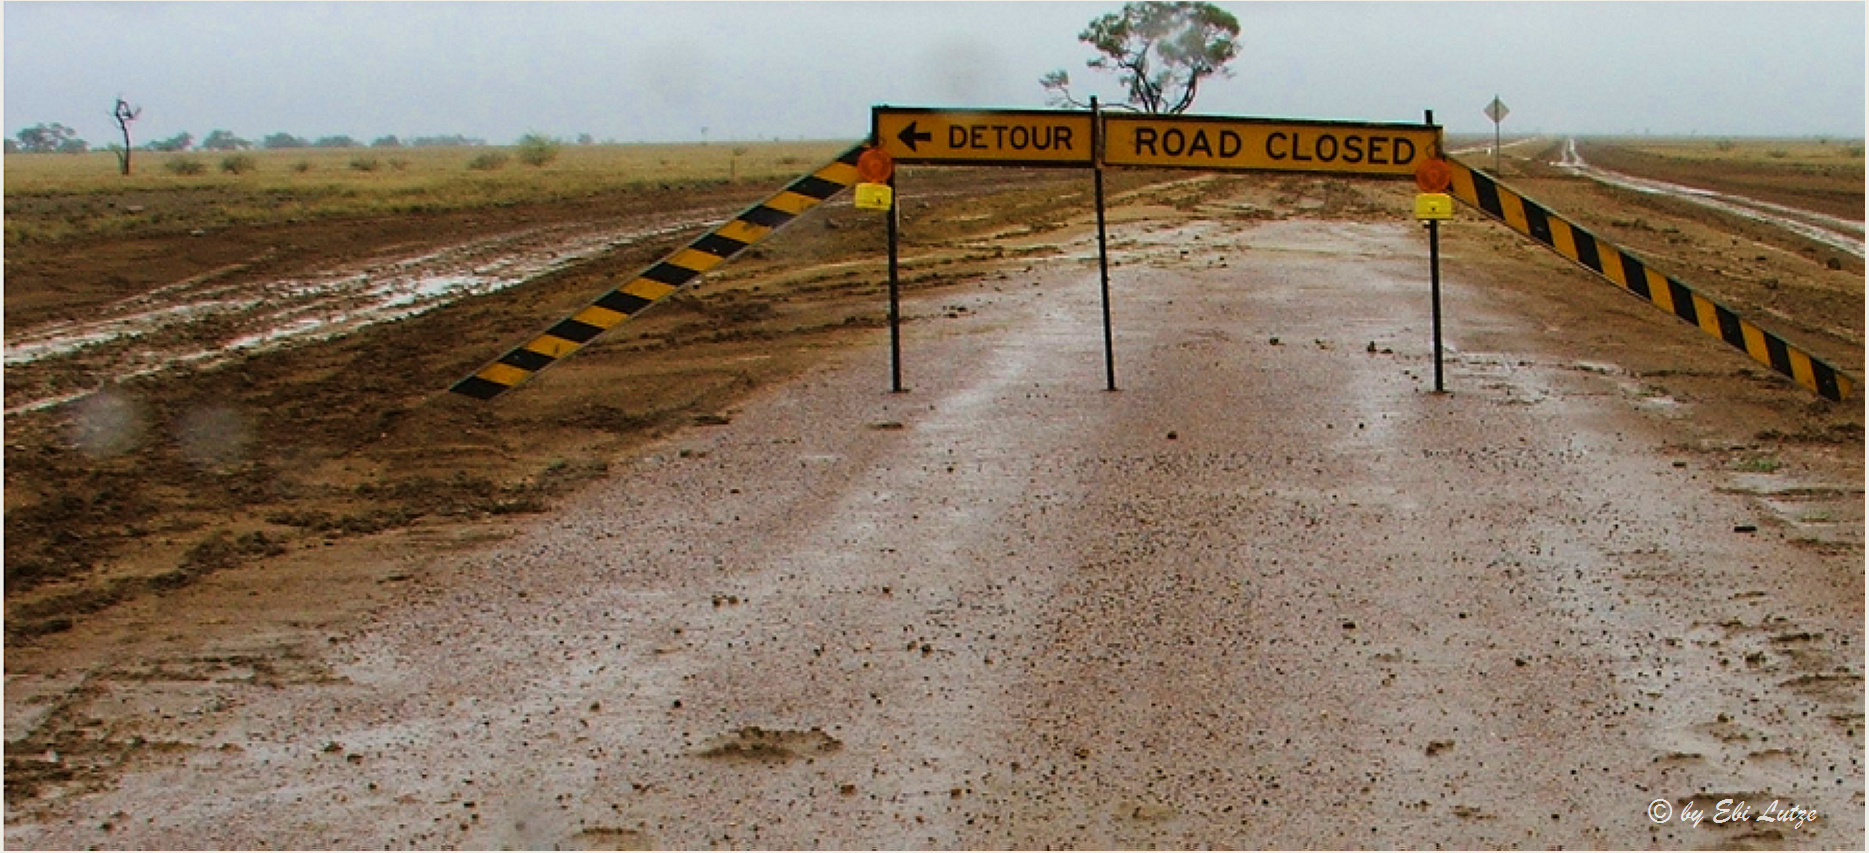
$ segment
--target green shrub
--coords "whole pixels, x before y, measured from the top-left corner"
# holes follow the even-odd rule
[[[220,165],[221,170],[226,173],[238,175],[256,170],[258,164],[256,158],[247,154],[232,154],[223,158]]]
[[[509,158],[504,152],[490,151],[478,155],[467,163],[467,169],[481,171],[493,171],[503,168],[507,163]]]
[[[191,176],[203,174],[206,170],[205,164],[192,158],[177,158],[166,161],[163,167],[173,174],[181,176]]]
[[[381,167],[381,161],[373,157],[358,157],[352,159],[349,164],[351,169],[362,172],[373,172],[378,171]]]
[[[517,156],[521,162],[534,167],[542,167],[556,160],[559,155],[560,144],[542,134],[532,133],[521,138],[517,144]]]

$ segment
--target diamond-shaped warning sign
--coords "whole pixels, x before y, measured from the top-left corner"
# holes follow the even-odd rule
[[[1495,123],[1500,123],[1508,115],[1509,111],[1508,107],[1496,96],[1491,103],[1485,107],[1484,114]]]

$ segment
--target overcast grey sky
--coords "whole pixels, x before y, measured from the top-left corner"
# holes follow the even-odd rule
[[[528,132],[624,141],[749,139],[855,139],[865,134],[871,105],[1044,107],[1040,76],[1057,67],[1070,71],[1078,94],[1121,100],[1114,78],[1084,68],[1092,52],[1075,38],[1089,20],[1122,4],[1110,3],[907,2],[473,3],[127,3],[7,2],[3,5],[5,135],[42,122],[62,122],[99,147],[117,133],[108,113],[118,95],[144,107],[138,141],[225,128],[250,139],[281,131],[304,137],[462,134],[504,144]],[[1320,3],[1222,2],[1240,20],[1242,49],[1231,77],[1205,86],[1194,113],[1413,122],[1428,108],[1452,132],[1491,132],[1481,108],[1497,93],[1510,108],[1505,132],[1864,136],[1865,115],[1865,6],[1862,2],[1463,3]]]

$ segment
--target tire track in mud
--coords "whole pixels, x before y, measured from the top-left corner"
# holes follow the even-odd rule
[[[671,239],[721,221],[731,210],[726,206],[669,217],[638,216],[601,226],[578,223],[529,228],[412,255],[389,252],[355,263],[287,279],[238,281],[243,264],[226,267],[106,306],[85,319],[8,330],[5,353],[8,391],[5,415],[43,409],[83,397],[105,385],[181,367],[208,368],[240,356],[330,340],[369,326],[413,317],[462,299],[510,288],[625,247]]]
[[[464,299],[512,288],[632,246],[677,240],[721,223],[745,206],[737,204],[687,208],[597,225],[581,222],[526,228],[414,254],[389,250],[357,262],[284,279],[244,280],[241,272],[274,256],[272,251],[89,311],[87,318],[8,330],[4,355],[7,385],[5,416],[37,411],[81,399],[111,384],[181,368],[210,368],[247,355],[307,345],[342,337],[369,326],[407,319]],[[938,186],[917,191],[913,200],[922,205],[977,193],[977,189]],[[848,208],[848,200],[834,200],[827,208]]]
[[[1643,193],[1679,199],[1753,221],[1777,227],[1814,242],[1861,258],[1865,256],[1865,223],[1726,193],[1625,174],[1590,165],[1581,158],[1574,139],[1567,139],[1560,160],[1551,165],[1604,184]]]

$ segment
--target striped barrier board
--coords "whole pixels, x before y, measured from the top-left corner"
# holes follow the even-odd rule
[[[802,177],[645,270],[624,285],[602,295],[592,303],[450,387],[453,392],[487,401],[518,385],[545,368],[574,353],[599,335],[678,291],[754,243],[857,182],[856,160],[866,144],[858,143],[822,167]]]
[[[1676,278],[1660,273],[1633,255],[1555,214],[1548,208],[1508,188],[1490,176],[1451,158],[1446,158],[1454,174],[1449,194],[1649,302],[1750,355],[1753,359],[1830,400],[1843,401],[1852,391],[1853,381],[1837,369],[1696,292]]]

